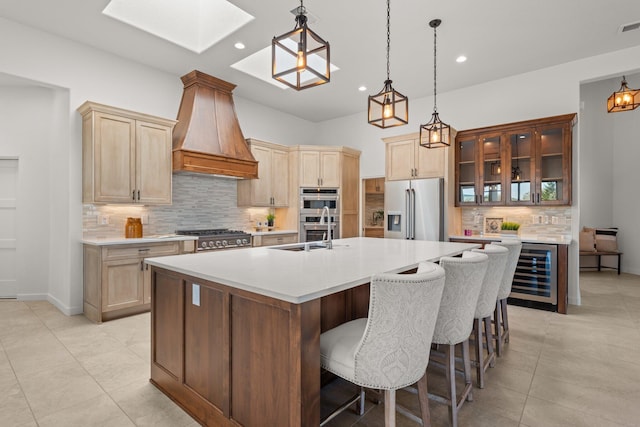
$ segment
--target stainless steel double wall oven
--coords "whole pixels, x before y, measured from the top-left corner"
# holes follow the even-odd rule
[[[300,223],[299,232],[301,242],[316,241],[323,240],[326,236],[327,230],[326,217],[324,224],[320,225],[323,209],[326,205],[329,209],[329,213],[332,233],[331,239],[336,239],[340,238],[340,211],[339,188],[300,188]]]

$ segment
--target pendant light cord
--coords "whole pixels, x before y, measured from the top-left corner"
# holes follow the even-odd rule
[[[387,65],[387,80],[390,80],[390,0],[387,0],[387,53],[386,57]]]
[[[437,93],[436,89],[437,75],[437,69],[436,65],[437,57],[437,26],[434,26],[434,80],[434,113],[438,112],[437,111]]]

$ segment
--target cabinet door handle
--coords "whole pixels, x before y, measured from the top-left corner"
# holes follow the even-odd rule
[[[140,271],[144,271],[144,262],[142,259],[140,262]]]
[[[537,203],[540,203],[540,193],[537,193]]]
[[[133,201],[137,200],[135,198],[135,190],[133,190],[132,195],[132,199]]]
[[[137,193],[137,199],[139,202],[140,198],[140,190],[138,190]]]

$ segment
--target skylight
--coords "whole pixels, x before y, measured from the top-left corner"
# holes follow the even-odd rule
[[[289,87],[272,78],[271,71],[271,64],[272,46],[270,45],[262,49],[231,65],[231,67],[235,69],[274,85],[283,89],[287,89]],[[317,67],[317,62],[322,62],[321,58],[314,58],[314,55],[310,55],[308,59],[309,64],[315,64]],[[331,73],[340,69],[340,68],[331,63],[330,68]],[[303,81],[305,81],[305,72],[301,76]],[[314,76],[309,75],[306,79],[312,79]]]
[[[243,10],[225,0],[111,0],[102,13],[123,22],[199,54],[254,19],[254,17]]]

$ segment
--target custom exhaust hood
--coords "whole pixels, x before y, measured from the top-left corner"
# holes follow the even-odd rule
[[[235,85],[195,70],[181,77],[184,87],[182,98],[177,117],[178,122],[173,131],[173,172],[184,171],[241,178],[258,178],[258,163],[253,156],[241,131],[235,110],[232,94]]]

